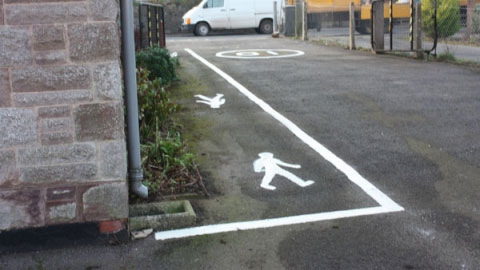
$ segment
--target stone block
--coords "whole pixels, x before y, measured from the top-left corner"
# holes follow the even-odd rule
[[[60,182],[76,182],[91,181],[96,179],[97,173],[97,168],[95,164],[72,164],[70,165],[42,166],[43,167],[23,167],[19,168],[20,172],[20,181],[26,183],[36,184],[40,184]]]
[[[42,134],[45,133],[57,132],[64,131],[70,131],[73,125],[71,118],[52,118],[50,119],[44,119],[40,120],[40,130]]]
[[[42,146],[43,145],[48,145],[65,144],[69,144],[73,143],[73,135],[69,132],[56,132],[54,133],[45,133],[40,136]]]
[[[54,187],[56,188],[51,188],[47,189],[47,202],[56,201],[75,201],[76,189],[76,187]]]
[[[90,0],[91,19],[95,21],[116,21],[119,13],[119,8],[118,4],[116,0]]]
[[[0,107],[7,107],[11,106],[11,99],[10,94],[11,90],[10,89],[9,74],[7,69],[0,69]]]
[[[11,25],[27,25],[42,24],[69,23],[86,21],[88,17],[88,6],[84,3],[53,3],[48,5],[44,4],[16,5],[9,5],[5,6],[5,16],[6,24]]]
[[[4,18],[3,7],[3,3],[4,2],[0,1],[0,25],[4,25]]]
[[[101,144],[99,148],[100,176],[104,179],[121,180],[125,180],[127,177],[127,154],[125,141],[121,140],[122,141],[117,141],[105,143]]]
[[[87,221],[114,220],[112,219],[124,219],[128,217],[128,194],[126,182],[122,183],[107,184],[93,187],[87,190],[83,195],[83,202],[84,216]]]
[[[112,60],[117,60],[119,57],[119,47],[120,43],[119,40],[118,27],[116,23],[91,23],[87,24],[72,24],[68,26],[68,33],[70,52],[70,57],[71,61],[88,62]]]
[[[18,149],[18,159],[19,165],[24,166],[55,165],[58,164],[81,163],[93,163],[96,159],[96,149],[94,144],[88,143],[81,144],[52,146],[32,148]]]
[[[40,118],[54,118],[67,117],[71,116],[71,107],[69,106],[54,106],[50,107],[42,107],[38,109],[38,113]]]
[[[86,66],[55,66],[51,67],[42,67],[13,69],[11,74],[12,86],[14,92],[32,92],[49,91],[82,89],[89,89],[91,86],[91,80],[89,68]]]
[[[63,25],[33,25],[33,48],[38,51],[51,50],[61,50],[65,49],[65,29]]]
[[[94,67],[93,72],[93,78],[95,86],[97,97],[104,100],[121,100],[123,96],[122,93],[122,77],[119,63],[118,61],[107,64],[101,64]]]
[[[42,191],[29,189],[30,190],[4,191],[0,191],[0,218],[0,230],[17,229],[28,227],[36,227],[44,225],[44,220],[43,199],[41,193]]]
[[[13,94],[12,99],[15,106],[20,107],[45,106],[48,105],[52,105],[71,104],[90,101],[92,100],[92,93],[88,90],[82,90],[80,91],[68,91],[54,92],[32,93],[21,93]]]
[[[74,109],[73,113],[75,126],[75,133],[77,141],[98,141],[123,139],[124,135],[124,131],[123,108],[120,103],[113,104],[111,103],[107,103],[103,104],[88,104],[80,105]]]
[[[38,65],[42,65],[65,64],[66,62],[66,52],[64,51],[41,51],[39,52],[35,52],[34,59],[35,57],[35,61]]]
[[[31,109],[5,108],[0,108],[0,148],[5,147],[30,144],[37,141],[37,121],[35,112]]]
[[[67,2],[84,1],[82,0],[2,0],[7,4],[11,4],[28,3],[39,3],[56,2]]]
[[[0,150],[0,187],[3,186],[10,184],[17,181],[19,177],[18,172],[16,168],[16,161],[15,152],[11,150],[7,150],[3,151]]]
[[[53,203],[47,204],[46,208],[47,214],[47,223],[49,224],[64,223],[75,221],[75,220],[77,216],[77,204],[73,202],[69,203]]]
[[[9,67],[19,65],[24,65],[32,63],[33,59],[31,51],[32,47],[31,43],[29,30],[27,28],[1,27],[0,30],[0,42],[1,40],[0,48],[0,67]]]

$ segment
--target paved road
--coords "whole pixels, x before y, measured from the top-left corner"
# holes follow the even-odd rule
[[[431,63],[387,56],[374,56],[365,52],[353,52],[286,39],[275,39],[260,35],[222,36],[204,38],[182,37],[168,39],[168,48],[179,53],[182,66],[181,75],[186,81],[181,102],[191,116],[187,123],[188,138],[196,143],[195,150],[200,154],[202,171],[213,195],[211,199],[194,201],[194,206],[201,218],[197,226],[264,220],[268,227],[283,218],[326,213],[328,220],[307,223],[240,231],[161,241],[151,238],[126,245],[107,247],[100,245],[84,246],[0,256],[0,269],[19,269],[41,265],[46,269],[480,269],[480,206],[478,177],[480,173],[479,71],[446,64]],[[253,163],[261,152],[270,152],[285,163],[300,164],[301,168],[284,168],[305,180],[314,180],[314,184],[302,187],[277,174],[271,183],[277,189],[268,191],[260,186],[264,173],[254,171]],[[218,52],[243,49],[268,49],[274,53],[256,51],[258,55],[282,54],[278,49],[302,50],[304,55],[289,58],[267,59],[232,59],[215,57]],[[194,101],[195,93],[213,97],[218,93],[223,94],[226,101],[218,110]],[[199,56],[230,76],[229,82],[185,50],[189,48]],[[322,156],[315,141],[327,148],[352,168],[347,170],[329,155]],[[337,219],[327,213],[352,211],[359,215]],[[383,202],[386,206],[384,213],[362,213],[362,209],[377,209]],[[374,186],[367,186],[354,175],[353,170]]]

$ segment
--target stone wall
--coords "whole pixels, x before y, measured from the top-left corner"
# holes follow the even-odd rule
[[[0,0],[0,231],[28,227],[46,226],[52,224],[124,219],[128,216],[128,202],[126,176],[126,149],[124,128],[119,31],[119,8],[117,0]]]

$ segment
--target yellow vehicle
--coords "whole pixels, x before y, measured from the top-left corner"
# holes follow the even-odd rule
[[[360,33],[365,34],[370,32],[371,0],[307,0],[308,12],[308,20],[309,28],[316,28],[319,32],[323,22],[330,21],[338,21],[336,22],[344,21],[348,22],[349,14],[349,6],[352,1],[354,3],[356,26],[356,30]],[[393,18],[397,20],[408,20],[410,17],[410,0],[393,0]],[[467,0],[460,0],[460,4],[461,20],[463,25],[465,24]],[[389,0],[385,0],[384,11],[385,24],[388,25],[389,11]],[[296,1],[294,0],[287,0],[287,4],[294,5]],[[476,0],[477,3],[480,0]]]

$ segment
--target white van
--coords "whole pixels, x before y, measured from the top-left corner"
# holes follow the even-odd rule
[[[192,31],[195,35],[206,36],[211,30],[224,29],[241,29],[254,28],[261,33],[272,33],[273,25],[273,0],[203,0],[200,4],[187,12],[183,17],[183,22],[182,29]]]

